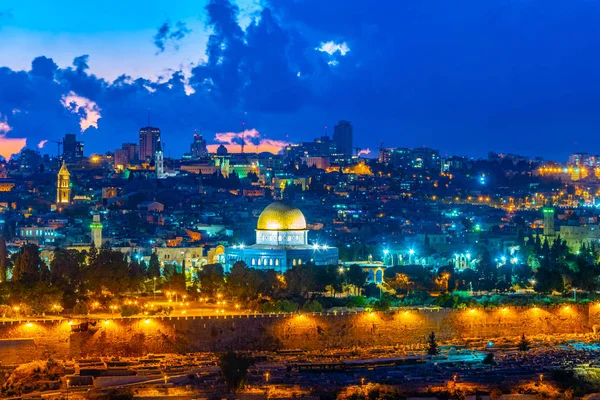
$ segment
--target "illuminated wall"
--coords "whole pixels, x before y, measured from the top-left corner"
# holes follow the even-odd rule
[[[52,357],[62,359],[76,357],[106,355],[136,356],[153,353],[266,349],[318,349],[381,345],[422,346],[430,332],[435,331],[439,341],[471,339],[492,339],[501,336],[517,337],[523,333],[527,335],[587,333],[595,329],[600,330],[600,306],[594,304],[589,306],[526,307],[462,310],[414,310],[385,313],[335,313],[228,316],[153,318],[149,319],[123,318],[96,321],[87,331],[73,332],[73,327],[65,321],[0,322],[0,339],[4,339],[0,351],[0,361],[7,363],[21,362]]]

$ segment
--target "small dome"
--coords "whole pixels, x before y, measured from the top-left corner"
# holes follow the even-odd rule
[[[274,202],[265,208],[258,219],[257,230],[274,230],[278,231],[297,230],[305,230],[307,229],[305,217],[302,212],[298,209],[281,202]]]

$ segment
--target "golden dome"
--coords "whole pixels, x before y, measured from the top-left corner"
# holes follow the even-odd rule
[[[295,230],[305,230],[307,229],[305,217],[302,212],[298,209],[281,202],[274,202],[265,208],[258,219],[257,230],[274,230],[278,231]]]

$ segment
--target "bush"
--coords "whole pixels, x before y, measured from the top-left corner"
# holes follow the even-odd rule
[[[346,307],[351,308],[363,308],[367,306],[367,299],[363,296],[351,296],[346,299],[346,304],[345,302]]]
[[[323,308],[321,304],[316,300],[309,300],[303,305],[302,310],[308,312],[322,312]]]
[[[86,303],[82,301],[80,301],[74,306],[73,311],[76,314],[82,315],[86,315],[90,312]]]
[[[134,304],[128,305],[126,304],[121,306],[121,316],[123,317],[127,317],[139,314],[141,313],[141,310],[139,306]]]

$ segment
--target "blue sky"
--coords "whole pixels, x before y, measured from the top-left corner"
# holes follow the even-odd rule
[[[485,155],[489,150],[562,158],[575,151],[599,152],[600,104],[600,23],[600,3],[583,0],[490,0],[430,1],[284,0],[106,1],[90,4],[68,1],[0,1],[0,155],[25,143],[36,148],[43,140],[57,140],[69,131],[81,135],[89,152],[112,151],[125,141],[134,141],[150,110],[153,124],[161,127],[168,151],[177,156],[187,150],[194,128],[202,131],[211,142],[233,140],[242,128],[253,129],[251,146],[312,139],[341,119],[351,120],[355,128],[355,141],[358,147],[376,149],[382,139],[385,146],[438,147],[446,154]]]

